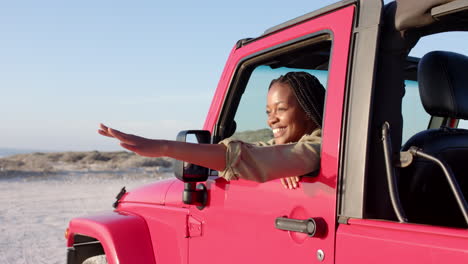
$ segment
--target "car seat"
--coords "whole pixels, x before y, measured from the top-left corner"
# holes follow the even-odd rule
[[[466,223],[445,176],[443,172],[436,164],[416,157],[412,164],[406,168],[401,169],[398,179],[398,183],[401,202],[409,222],[455,227],[466,227]],[[461,119],[468,119],[468,57],[457,53],[441,51],[434,51],[427,54],[420,60],[418,71],[418,80],[421,99],[426,112],[433,116]],[[468,197],[468,130],[455,128],[442,127],[437,129],[430,129],[420,132],[409,139],[402,147],[402,151],[408,150],[411,146],[415,146],[424,152],[440,159],[450,167],[455,176],[465,198]]]

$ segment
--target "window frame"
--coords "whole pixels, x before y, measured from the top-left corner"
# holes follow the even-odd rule
[[[309,46],[330,41],[330,54],[328,58],[328,62],[331,62],[333,47],[333,32],[327,29],[303,36],[292,41],[285,42],[267,49],[258,52],[245,57],[238,64],[235,70],[226,95],[222,104],[221,111],[213,131],[213,143],[217,143],[223,139],[227,138],[232,122],[233,122],[244,92],[251,77],[253,71],[264,62],[273,57]]]

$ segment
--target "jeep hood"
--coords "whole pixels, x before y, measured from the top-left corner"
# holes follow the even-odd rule
[[[166,196],[169,189],[171,185],[178,181],[177,179],[169,179],[165,180],[161,180],[154,183],[149,184],[130,190],[120,199],[120,203],[136,203],[155,204],[164,205],[166,201]]]

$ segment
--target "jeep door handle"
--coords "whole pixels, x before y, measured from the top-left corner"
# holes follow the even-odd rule
[[[278,217],[275,221],[275,226],[277,229],[295,232],[305,233],[311,237],[315,236],[317,230],[317,226],[316,222],[313,218],[305,219],[306,220],[293,219],[285,217]]]

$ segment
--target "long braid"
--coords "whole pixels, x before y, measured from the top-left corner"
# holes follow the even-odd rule
[[[288,72],[287,74],[283,75],[276,79],[272,80],[269,87],[276,83],[283,83],[287,84],[291,87],[296,98],[299,104],[306,114],[318,127],[322,126],[323,113],[325,93],[325,89],[318,79],[314,76],[308,73],[304,72]]]

